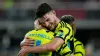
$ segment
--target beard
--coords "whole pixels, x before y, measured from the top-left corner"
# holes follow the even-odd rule
[[[51,23],[50,23],[48,27],[51,31],[55,30],[56,26],[56,21],[55,21]]]

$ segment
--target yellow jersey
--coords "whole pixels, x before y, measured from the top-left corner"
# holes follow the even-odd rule
[[[73,36],[72,27],[70,25],[65,22],[62,21],[60,22],[59,23],[55,29],[54,34],[55,37],[60,38],[64,40],[64,44],[58,48],[57,49],[56,51],[59,55],[64,56],[70,56],[71,52],[71,50],[67,50],[69,49],[68,44],[68,39],[69,41],[72,36]],[[67,48],[68,49],[66,49],[66,48]]]
[[[37,46],[45,44],[51,42],[54,37],[54,35],[53,37],[54,33],[50,31],[48,33],[46,30],[42,29],[40,30],[33,30],[28,32],[25,36],[26,37],[27,37],[32,40],[35,40],[35,42],[34,46]],[[34,55],[40,56],[52,56],[52,52],[48,52],[44,53],[40,53],[31,55],[33,54],[29,54],[25,56],[36,56]]]
[[[85,49],[83,44],[81,44],[83,43],[74,38],[74,56],[85,56]]]

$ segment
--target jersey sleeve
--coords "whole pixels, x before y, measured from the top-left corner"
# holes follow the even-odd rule
[[[62,27],[64,28],[60,28],[57,33],[54,34],[54,36],[58,38],[63,38],[61,39],[65,40],[66,36],[67,38],[70,33],[70,29],[67,27]]]

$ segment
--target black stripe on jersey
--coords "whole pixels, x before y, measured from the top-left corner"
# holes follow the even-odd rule
[[[70,38],[71,39],[74,37],[73,34],[72,34]]]
[[[56,36],[58,34],[56,33],[55,32],[53,36]]]
[[[66,27],[66,22],[65,24],[62,20],[60,23],[61,24],[61,28],[64,27]]]
[[[67,23],[65,23],[62,21],[60,22],[61,26],[61,27],[65,27],[69,30],[68,34],[65,35],[64,40],[66,39],[66,35],[67,37],[70,33],[70,29],[71,28],[67,27]]]
[[[69,39],[66,41],[69,42],[71,40]]]
[[[68,27],[67,26],[65,22],[64,24],[63,20],[61,23],[60,21],[61,27],[65,27],[68,28],[69,31],[68,34],[67,33],[63,39],[65,42],[66,36],[68,36],[70,33],[70,28]],[[62,50],[60,49],[64,46],[61,46],[59,50],[56,52],[58,53]],[[63,55],[70,53],[68,52]]]
[[[66,35],[67,37],[70,33],[70,30],[67,26],[66,29],[67,27],[69,31],[68,34],[65,35],[64,40],[66,39]],[[68,45],[66,43],[66,46],[65,44],[63,48],[64,48]],[[67,42],[71,41],[69,40],[68,38]]]
[[[81,52],[76,52],[73,54],[81,54],[83,56],[83,53]]]
[[[67,45],[66,43],[63,47],[63,50]]]
[[[69,51],[65,53],[61,56],[64,56],[70,53],[71,55],[71,51]]]
[[[73,40],[71,41],[70,42],[70,48],[73,53],[74,50],[74,44]]]
[[[78,44],[74,47],[77,48],[75,47],[83,44]]]
[[[65,23],[65,27],[67,27],[67,23]]]
[[[65,36],[64,39],[65,41],[66,37],[70,34],[70,28],[66,27],[69,31]]]
[[[62,26],[65,27],[65,24],[62,20]]]
[[[52,53],[52,56],[56,56],[56,52],[54,50]]]

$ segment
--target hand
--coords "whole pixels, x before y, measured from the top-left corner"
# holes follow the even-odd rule
[[[20,51],[19,50],[18,56],[24,56],[29,53],[31,49],[30,48],[29,46],[23,46]]]
[[[20,45],[21,47],[26,46],[34,46],[34,40],[30,40],[29,38],[25,38],[21,43]]]

